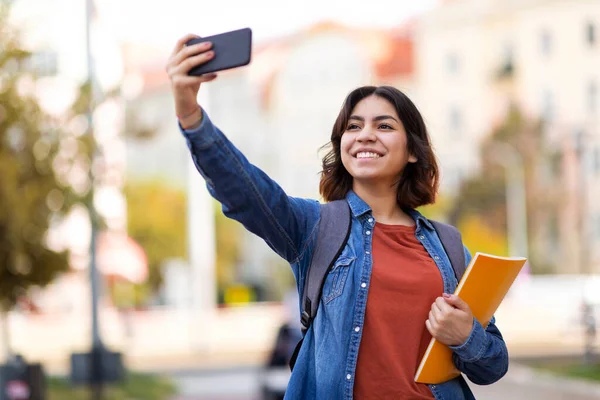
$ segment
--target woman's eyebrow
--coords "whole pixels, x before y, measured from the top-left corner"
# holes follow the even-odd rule
[[[372,119],[375,121],[379,121],[389,119],[391,119],[397,122],[398,122],[397,119],[392,116],[388,115],[381,115],[374,118]],[[349,120],[356,120],[364,122],[365,120],[365,118],[357,115],[353,115],[349,117]]]

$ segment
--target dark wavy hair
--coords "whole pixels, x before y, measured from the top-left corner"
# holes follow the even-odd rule
[[[395,109],[406,131],[408,152],[417,158],[417,163],[408,163],[404,169],[397,186],[397,200],[400,207],[405,208],[413,208],[434,203],[439,185],[438,165],[424,121],[420,113],[412,101],[402,92],[394,87],[386,86],[364,86],[354,90],[348,95],[336,120],[332,130],[331,141],[322,148],[329,150],[323,158],[319,190],[325,201],[342,200],[352,188],[353,178],[342,163],[340,145],[342,136],[346,128],[353,109],[363,99],[370,96],[377,96],[388,101]]]

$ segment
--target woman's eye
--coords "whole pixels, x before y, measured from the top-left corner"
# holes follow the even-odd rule
[[[357,125],[355,124],[352,124],[348,125],[348,126],[346,130],[360,129],[361,128]]]
[[[386,124],[383,124],[379,126],[380,129],[384,129],[388,130],[389,129],[393,129],[390,125]]]

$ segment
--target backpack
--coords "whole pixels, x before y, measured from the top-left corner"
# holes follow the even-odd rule
[[[321,205],[321,216],[318,229],[317,240],[305,281],[304,288],[301,299],[301,313],[302,333],[305,334],[316,315],[325,278],[345,246],[350,235],[351,219],[350,209],[346,200],[338,200]],[[459,282],[466,269],[464,251],[460,232],[455,227],[433,220],[429,220],[435,228],[445,251],[449,258],[456,277]],[[298,342],[290,360],[290,369],[293,370],[303,339]]]

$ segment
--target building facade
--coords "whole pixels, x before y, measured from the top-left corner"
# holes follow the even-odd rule
[[[600,242],[600,206],[597,201],[600,172],[600,104],[598,90],[600,83],[600,3],[596,1],[529,0],[525,1],[473,0],[454,0],[445,2],[420,18],[415,31],[418,97],[428,123],[444,172],[443,189],[451,193],[455,191],[462,179],[478,171],[478,145],[504,118],[510,104],[516,104],[529,119],[544,121],[546,138],[561,155],[560,172],[551,177],[548,189],[558,191],[563,208],[559,215],[549,216],[537,231],[545,233],[533,239],[555,265],[558,272],[574,273],[600,269],[598,249]]]

